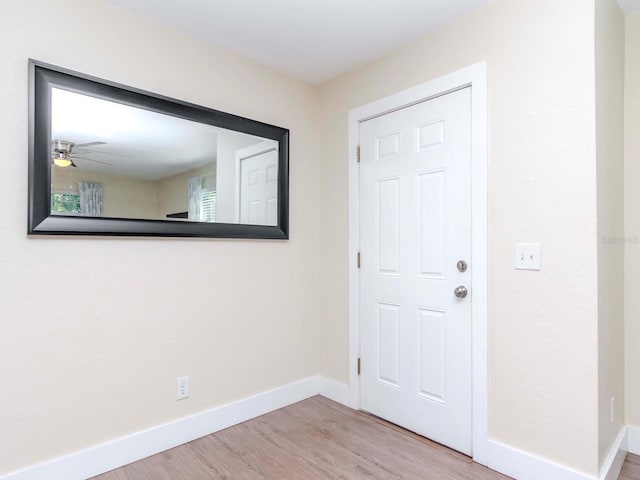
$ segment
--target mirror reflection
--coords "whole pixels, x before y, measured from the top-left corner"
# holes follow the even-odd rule
[[[277,225],[278,199],[278,141],[272,140],[193,121],[58,88],[51,88],[51,215],[113,218],[250,224],[255,225]]]

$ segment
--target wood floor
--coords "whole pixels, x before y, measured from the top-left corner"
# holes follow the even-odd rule
[[[505,480],[509,478],[475,463],[465,456],[364,413],[354,411],[320,396],[317,396],[99,476],[93,480],[201,480],[227,479],[250,480],[268,479],[327,480],[375,479],[416,480]],[[620,480],[640,480],[640,457],[630,455],[627,460]]]
[[[640,480],[640,456],[635,455],[631,454],[627,454],[626,460],[623,467],[622,471],[618,480]]]

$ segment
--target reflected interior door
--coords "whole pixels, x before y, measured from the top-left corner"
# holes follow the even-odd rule
[[[239,150],[236,154],[237,176],[239,180],[236,217],[239,223],[258,225],[277,225],[277,211],[278,201],[277,197],[278,177],[278,151],[276,142],[267,141]]]
[[[466,454],[472,454],[471,275],[471,193],[470,172],[471,152],[470,87],[363,122],[360,128],[360,234],[361,268],[360,272],[361,372],[361,408],[369,412]],[[466,298],[455,297],[453,290],[462,285],[470,292]],[[456,267],[460,259],[469,265],[465,271]]]

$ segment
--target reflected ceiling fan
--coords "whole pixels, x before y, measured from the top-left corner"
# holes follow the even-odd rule
[[[75,144],[69,141],[56,139],[52,141],[52,161],[56,166],[63,167],[69,167],[69,166],[77,168],[77,166],[73,160],[75,159],[79,159],[100,164],[107,166],[113,166],[113,164],[80,156],[83,153],[92,153],[94,152],[104,154],[122,156],[114,153],[87,149],[80,151],[76,150],[76,146],[82,148],[106,144],[106,142],[98,141],[81,144]]]

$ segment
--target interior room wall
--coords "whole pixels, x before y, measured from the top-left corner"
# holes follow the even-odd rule
[[[63,167],[54,168],[53,188],[70,189],[78,191],[78,182],[95,182],[103,184],[103,200],[104,216],[115,218],[156,218],[158,206],[158,191],[156,182],[145,181],[116,175],[85,171],[81,167],[77,168]]]
[[[347,117],[349,110],[480,61],[487,60],[489,98],[489,435],[494,440],[593,475],[598,474],[598,328],[595,111],[594,2],[581,0],[520,2],[494,0],[479,10],[409,44],[397,51],[321,86],[321,195],[323,199],[321,215],[324,268],[323,374],[344,382],[348,382],[348,274]],[[542,268],[540,272],[514,270],[514,242],[541,242]]]
[[[318,121],[319,95],[316,88],[97,0],[24,0],[2,3],[3,27],[0,32],[0,130],[2,134],[2,179],[0,273],[0,377],[5,385],[0,396],[0,475],[314,375],[319,371],[319,311],[317,304],[319,257],[308,253],[318,250]],[[142,89],[291,129],[290,241],[251,241],[198,239],[27,237],[28,57]],[[176,402],[176,376],[190,375],[191,398]]]
[[[602,466],[624,422],[624,179],[623,175],[624,143],[624,96],[625,20],[616,0],[595,0],[596,121],[598,255],[598,349],[599,367],[598,371],[599,391],[598,399],[599,411],[599,461]],[[615,420],[611,420],[611,398],[615,398]]]
[[[157,219],[166,219],[167,214],[179,213],[188,211],[189,203],[189,180],[198,176],[206,175],[208,184],[215,185],[216,179],[216,162],[212,162],[203,166],[157,181],[158,199]]]
[[[640,12],[626,15],[625,92],[625,149],[624,153],[625,237],[625,371],[625,387],[626,391],[625,414],[626,423],[631,426],[640,427],[640,376],[638,370],[640,359],[640,292],[640,188],[640,124]]]

